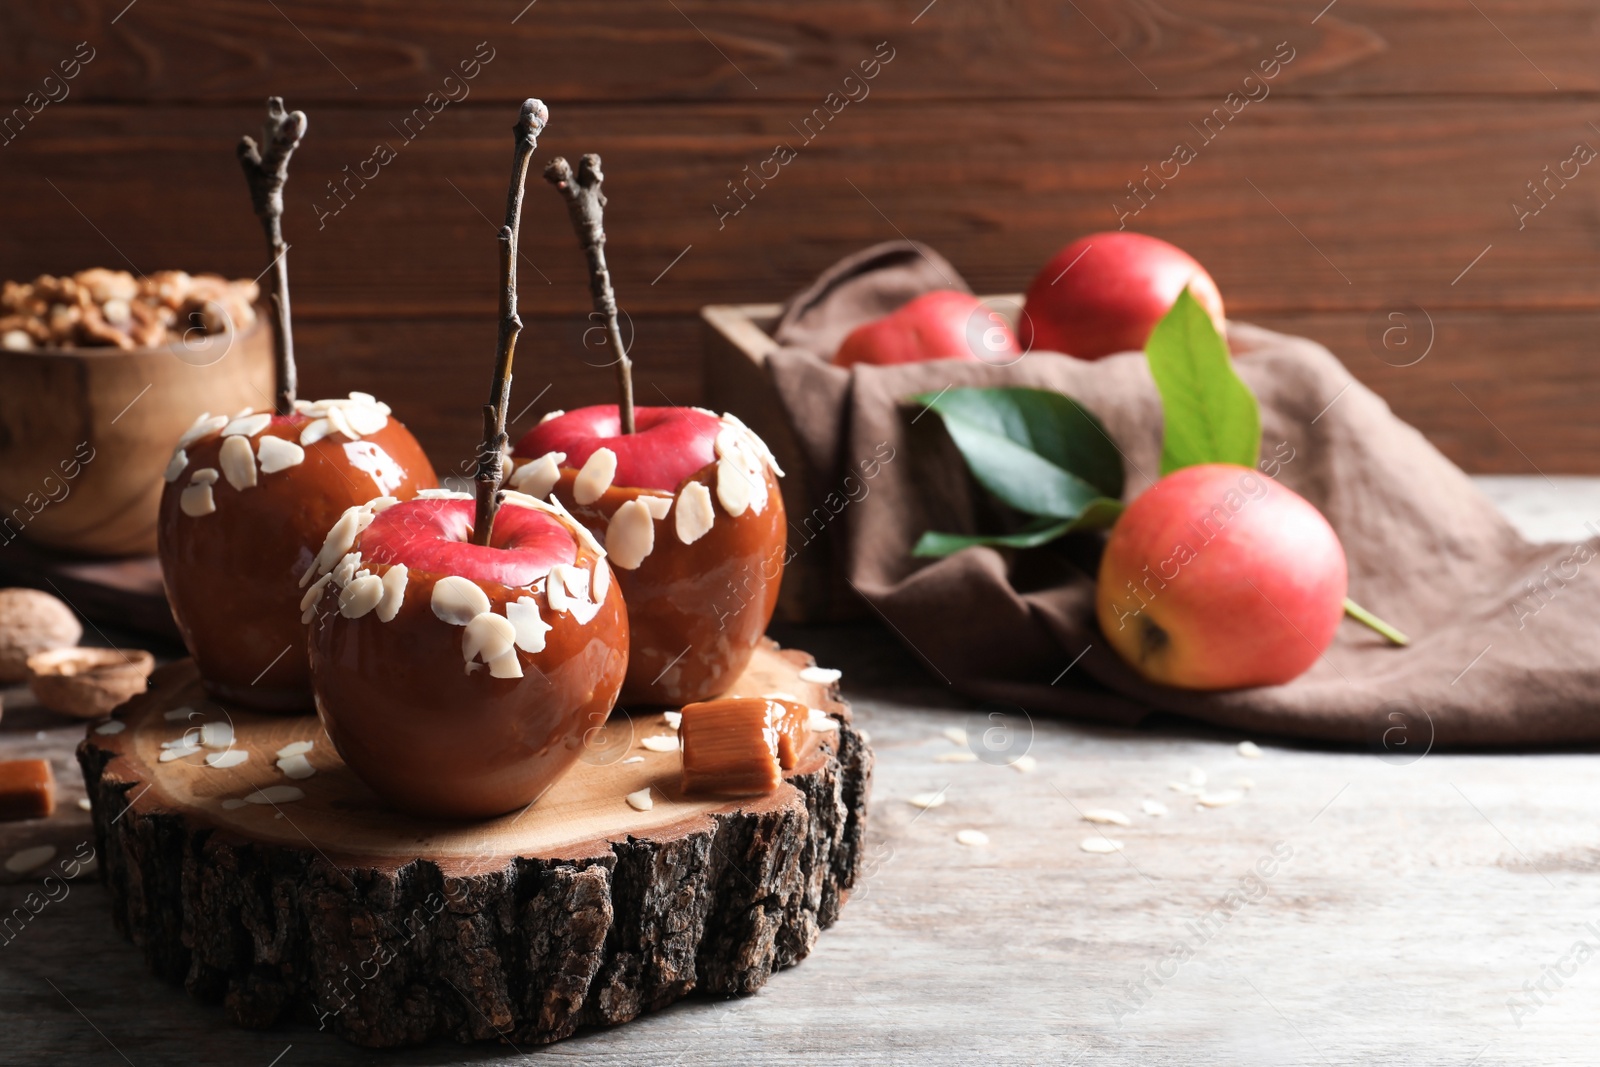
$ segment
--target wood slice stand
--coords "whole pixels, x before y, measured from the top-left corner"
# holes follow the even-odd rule
[[[313,1022],[365,1047],[397,1046],[447,1035],[462,1041],[500,1039],[516,1044],[556,1041],[584,1026],[619,1024],[698,990],[715,995],[748,994],[807,955],[821,930],[834,922],[860,867],[871,754],[835,688],[799,679],[811,657],[766,643],[733,690],[738,696],[787,691],[838,720],[838,731],[817,732],[778,793],[738,803],[685,797],[678,790],[679,756],[641,747],[643,737],[670,733],[660,713],[614,717],[578,763],[531,809],[479,823],[430,822],[392,813],[343,765],[314,716],[280,717],[222,708],[206,698],[191,660],[158,670],[148,692],[118,710],[124,731],[105,735],[92,725],[78,752],[93,809],[96,838],[118,928],[143,950],[152,971],[202,999],[221,1002],[233,1023],[262,1028],[290,1018]],[[248,761],[231,768],[209,767],[199,753],[162,764],[160,746],[202,721],[230,722]],[[275,766],[279,747],[310,739],[315,776],[291,782]],[[240,803],[263,786],[299,786],[304,798],[276,803]],[[623,798],[649,785],[654,809],[636,812]]]

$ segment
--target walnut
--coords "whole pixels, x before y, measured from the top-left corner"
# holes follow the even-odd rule
[[[9,588],[0,590],[0,682],[15,682],[28,678],[27,658],[36,653],[75,646],[82,635],[82,628],[71,608],[54,596],[33,589]]]
[[[111,347],[127,350],[175,343],[195,329],[210,334],[245,330],[256,322],[254,306],[260,291],[255,281],[231,281],[217,274],[190,275],[182,271],[161,271],[139,279],[124,271],[95,268],[70,276],[41,275],[29,283],[5,282],[0,288],[0,350],[25,351],[42,348]]]
[[[149,676],[154,667],[154,658],[148,651],[79,647],[35,653],[27,659],[30,686],[41,705],[58,713],[89,719],[103,717],[128,700],[146,690]]]

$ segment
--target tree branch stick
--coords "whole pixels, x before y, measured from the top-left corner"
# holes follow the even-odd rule
[[[489,545],[503,474],[504,449],[507,443],[506,420],[515,345],[523,325],[517,310],[517,266],[519,229],[526,177],[538,137],[548,121],[548,110],[540,100],[525,99],[513,133],[515,139],[511,179],[507,197],[505,223],[499,232],[501,285],[496,367],[488,405],[483,408],[484,436],[477,458],[475,477],[475,513],[471,544]]]
[[[275,407],[278,414],[292,414],[297,392],[297,375],[294,357],[287,260],[288,247],[284,241],[281,220],[283,209],[282,191],[287,178],[289,160],[306,132],[307,120],[303,111],[286,112],[281,97],[272,97],[267,100],[268,113],[260,146],[252,137],[244,136],[238,145],[237,154],[248,183],[255,212],[262,222],[273,263],[269,291],[276,315],[274,342],[275,368]]]
[[[566,198],[570,219],[587,259],[590,273],[592,301],[596,312],[604,318],[608,341],[615,354],[619,395],[619,411],[622,433],[634,433],[634,411],[631,363],[622,339],[618,322],[618,310],[604,251],[606,240],[603,224],[603,208],[607,202],[602,192],[603,177],[600,156],[591,153],[581,157],[576,176],[565,158],[557,157],[547,165],[543,177]]]

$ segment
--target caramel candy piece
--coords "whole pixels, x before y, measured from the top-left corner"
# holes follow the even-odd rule
[[[49,761],[38,759],[0,761],[0,821],[11,821],[47,817],[55,812],[55,780]]]
[[[808,728],[809,709],[791,701],[763,698],[723,698],[684,706],[679,730],[683,768],[682,785],[684,792],[716,796],[750,796],[773,792],[782,782],[782,772],[795,765]]]

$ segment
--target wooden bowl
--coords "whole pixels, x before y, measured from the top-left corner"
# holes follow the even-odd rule
[[[0,350],[0,523],[0,547],[19,536],[41,547],[84,555],[126,555],[154,553],[163,474],[178,439],[201,413],[227,414],[272,403],[272,329],[258,311],[257,323],[243,331],[205,336],[156,348],[126,350],[99,348],[16,351]]]
[[[29,657],[30,686],[40,704],[58,713],[86,719],[102,718],[134,696],[145,691],[148,679],[154,668],[154,658],[147,650],[131,649],[126,651],[104,648],[76,647],[42,652]]]

